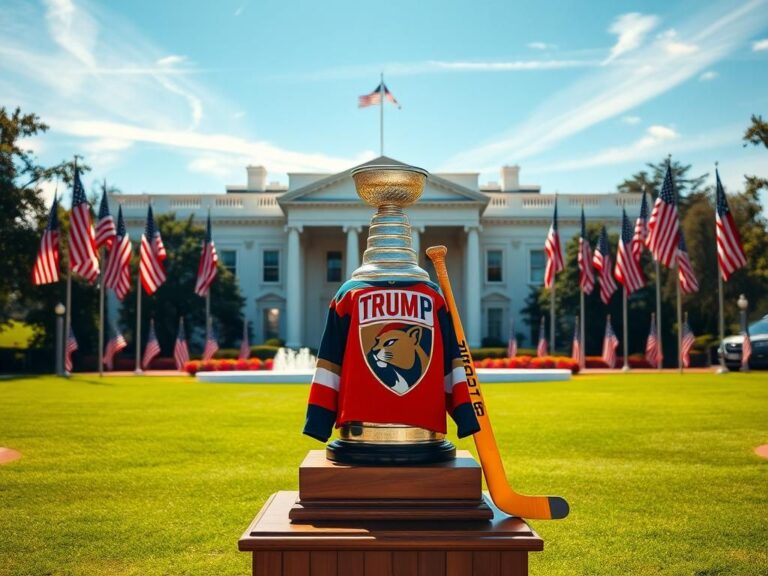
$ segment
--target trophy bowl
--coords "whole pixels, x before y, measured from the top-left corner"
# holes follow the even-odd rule
[[[403,165],[368,165],[353,170],[352,174],[359,197],[368,204],[376,208],[386,205],[405,207],[417,201],[422,194],[428,173],[424,169]]]

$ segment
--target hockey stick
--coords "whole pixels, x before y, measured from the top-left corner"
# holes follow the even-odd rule
[[[447,249],[444,245],[427,248],[426,253],[434,265],[440,287],[451,315],[463,362],[472,403],[482,429],[473,436],[491,497],[496,506],[507,514],[533,519],[561,519],[569,514],[569,505],[563,498],[556,496],[530,496],[517,493],[511,487],[508,482],[481,390],[474,364],[465,336],[452,291],[445,262]]]

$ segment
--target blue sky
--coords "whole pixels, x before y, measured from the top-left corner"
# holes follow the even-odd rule
[[[263,164],[269,171],[269,180],[285,181],[288,171],[338,171],[379,155],[379,108],[357,109],[357,97],[374,89],[383,70],[388,87],[403,106],[385,108],[385,151],[388,156],[435,171],[480,171],[482,182],[498,179],[502,164],[520,164],[522,183],[541,185],[543,192],[609,192],[625,177],[670,153],[698,173],[711,172],[717,159],[727,188],[740,189],[744,173],[768,174],[768,152],[742,146],[741,137],[752,113],[768,115],[768,0],[645,2],[312,2],[228,0],[183,2],[52,0],[42,2],[5,0],[0,5],[0,104],[38,113],[51,127],[48,133],[27,143],[48,164],[78,153],[93,167],[85,182],[104,177],[127,193],[223,192],[226,184],[245,183],[245,164]]]

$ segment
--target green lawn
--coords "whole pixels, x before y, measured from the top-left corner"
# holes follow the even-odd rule
[[[0,467],[0,574],[144,575],[161,574],[220,575],[249,573],[249,556],[236,550],[237,539],[272,491],[297,488],[297,467],[307,450],[321,446],[300,434],[307,393],[305,386],[204,385],[187,378],[77,377],[68,381],[45,378],[0,381],[0,445],[21,451],[23,459]],[[511,483],[518,491],[564,495],[572,505],[572,515],[564,521],[532,523],[545,540],[545,551],[531,556],[532,575],[622,575],[679,574],[704,576],[768,574],[768,461],[754,456],[753,447],[768,442],[768,376],[754,372],[748,375],[640,375],[582,376],[568,383],[487,386],[485,391]]]

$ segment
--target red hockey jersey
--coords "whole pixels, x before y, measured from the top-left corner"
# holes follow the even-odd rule
[[[331,302],[310,394],[304,433],[322,441],[330,437],[333,426],[355,421],[408,425],[446,433],[445,411],[449,412],[457,424],[459,438],[475,433],[480,428],[470,402],[465,374],[450,316],[438,287],[430,282],[347,281]]]

